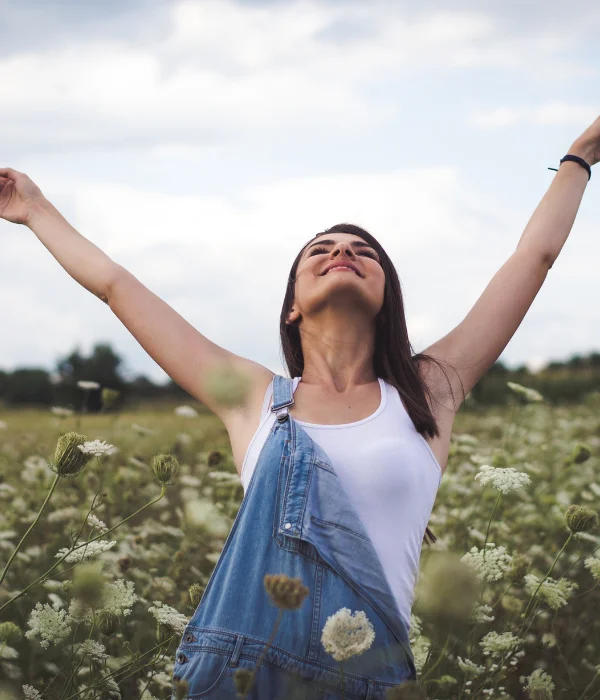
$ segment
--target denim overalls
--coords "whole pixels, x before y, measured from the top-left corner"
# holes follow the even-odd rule
[[[262,582],[266,573],[299,577],[310,592],[297,610],[285,610],[275,636],[258,669],[248,700],[329,700],[341,697],[340,664],[322,647],[321,634],[327,618],[343,607],[364,611],[376,631],[371,649],[343,661],[345,700],[376,700],[385,698],[387,689],[417,675],[408,638],[408,631],[372,543],[326,455],[288,413],[293,403],[292,380],[275,374],[273,382],[273,403],[271,409],[278,415],[264,445],[234,523],[199,604],[184,631],[175,655],[174,678],[187,679],[190,698],[237,699],[234,674],[238,668],[252,670],[269,640],[279,611],[271,600]]]

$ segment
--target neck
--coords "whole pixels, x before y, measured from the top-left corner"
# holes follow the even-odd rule
[[[377,381],[373,366],[375,335],[374,321],[338,313],[339,309],[334,312],[330,309],[309,318],[303,318],[300,328],[300,334],[304,359],[304,368],[301,381],[306,384],[319,384],[339,392],[345,392],[357,386]]]

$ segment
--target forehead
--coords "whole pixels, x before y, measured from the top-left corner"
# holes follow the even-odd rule
[[[358,243],[362,246],[369,246],[361,237],[354,234],[339,232],[336,233],[325,233],[317,237],[310,240],[305,246],[304,253],[309,252],[310,248],[318,244],[325,245],[331,245],[325,241],[334,241],[334,244],[344,241],[351,243]]]

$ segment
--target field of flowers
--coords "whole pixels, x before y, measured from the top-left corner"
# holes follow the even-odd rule
[[[68,410],[0,412],[0,698],[43,698],[49,700],[116,698],[152,700],[171,698],[174,655],[183,629],[198,604],[241,503],[243,491],[232,460],[227,433],[220,421],[197,406],[148,407],[133,413],[111,413],[108,391],[105,413],[72,415]],[[430,525],[439,540],[430,547],[424,544],[416,600],[411,621],[411,642],[419,674],[419,683],[406,683],[387,692],[390,699],[536,698],[600,699],[600,531],[597,514],[600,497],[600,393],[589,394],[580,406],[552,407],[536,392],[513,384],[510,407],[479,409],[471,399],[461,410],[455,422],[449,462],[441,484]],[[365,651],[372,642],[369,620],[341,609],[323,628],[322,642],[343,673],[345,658]],[[280,612],[277,624],[286,625],[286,609],[301,606],[306,591],[299,581],[271,575],[264,582]],[[235,681],[241,697],[250,697],[252,674],[241,672]],[[188,696],[183,682],[174,697]]]

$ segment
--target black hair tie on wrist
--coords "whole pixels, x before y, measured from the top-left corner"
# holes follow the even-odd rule
[[[588,174],[588,182],[591,177],[591,168],[589,164],[582,158],[574,155],[568,154],[563,157],[560,161],[561,165],[564,161],[573,161],[578,163],[587,170]],[[558,171],[558,169],[554,168],[549,168],[547,169]]]

